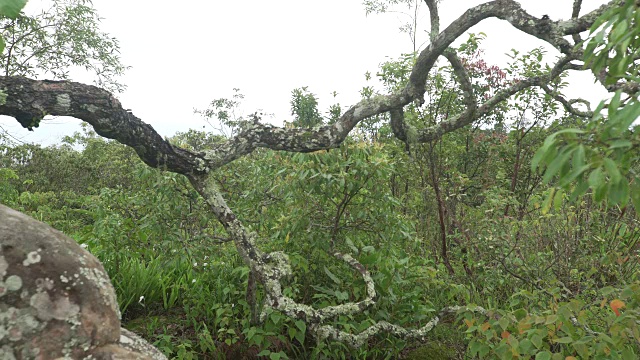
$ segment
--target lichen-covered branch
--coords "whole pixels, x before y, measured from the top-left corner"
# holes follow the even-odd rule
[[[68,116],[80,119],[90,124],[99,135],[116,140],[133,148],[144,162],[152,167],[160,167],[178,173],[198,172],[198,160],[195,154],[172,145],[156,132],[151,126],[124,109],[118,100],[109,92],[94,86],[66,81],[39,81],[21,77],[0,77],[0,88],[5,94],[5,101],[0,106],[0,114],[14,117],[22,126],[31,130],[39,125],[45,115]]]
[[[510,86],[497,92],[495,95],[487,100],[473,111],[466,110],[459,114],[428,128],[423,129],[418,132],[417,142],[428,142],[439,138],[446,133],[456,130],[472,123],[476,120],[483,117],[491,112],[500,102],[504,101],[513,95],[527,88],[535,86],[542,86],[547,84],[561,74],[569,63],[574,58],[571,56],[566,56],[559,60],[548,74],[524,79],[516,82]]]
[[[371,326],[358,334],[354,334],[342,331],[332,326],[324,325],[313,330],[319,342],[326,339],[339,341],[355,348],[359,347],[365,344],[367,340],[381,332],[389,333],[406,340],[411,339],[424,339],[429,332],[435,328],[441,321],[445,317],[456,313],[462,310],[473,311],[482,314],[488,314],[486,309],[479,307],[473,307],[451,306],[443,309],[422,327],[415,329],[406,329],[397,325],[384,321],[379,322]]]
[[[614,0],[602,5],[598,8],[580,17],[574,18],[570,20],[566,21],[560,21],[556,24],[561,28],[564,35],[569,35],[578,34],[582,32],[587,31],[599,16],[603,14],[606,10],[614,6],[618,6],[620,2],[625,0]]]
[[[593,116],[593,112],[589,111],[582,111],[572,106],[575,103],[583,103],[589,107],[585,100],[581,99],[576,99],[568,100],[556,92],[555,92],[545,84],[539,86],[549,95],[557,101],[561,103],[567,112],[577,116],[585,118],[589,118]]]
[[[430,16],[430,40],[433,42],[440,32],[440,22],[437,4],[435,0],[425,0],[429,10]]]
[[[473,89],[470,77],[461,60],[453,49],[447,49],[443,54],[449,61],[459,82],[463,95],[464,104],[466,108],[464,112],[466,112],[460,116],[467,117],[472,117],[477,107],[477,101],[473,91]]]
[[[425,86],[428,73],[433,67],[438,57],[458,38],[465,32],[481,21],[488,18],[498,18],[508,22],[517,29],[523,32],[545,41],[563,53],[568,54],[572,53],[573,47],[563,36],[586,31],[596,18],[615,2],[615,0],[579,18],[566,21],[554,21],[545,18],[539,19],[529,14],[523,10],[518,2],[511,0],[495,0],[470,8],[462,15],[436,36],[432,38],[430,45],[421,52],[410,76],[410,81],[404,91],[406,95],[421,102],[425,91]]]
[[[582,4],[582,0],[574,0],[572,11],[572,15],[571,18],[576,20],[579,16],[581,9]],[[575,33],[576,34],[572,34],[572,38],[576,44],[580,43],[582,40],[579,34]]]

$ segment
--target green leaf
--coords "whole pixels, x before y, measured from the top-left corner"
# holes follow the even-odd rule
[[[471,356],[473,356],[480,353],[482,347],[485,346],[487,346],[482,343],[474,340],[472,340],[469,345],[469,351]]]
[[[606,103],[605,101],[601,101],[596,108],[593,113],[594,115],[592,119],[592,122],[595,122],[601,118],[602,118],[602,114],[601,112],[604,107],[605,107]]]
[[[556,189],[555,188],[551,188],[544,202],[543,203],[541,211],[542,211],[542,214],[547,214],[551,207],[552,202],[554,197],[554,194]]]
[[[503,330],[507,330],[507,329],[509,326],[510,322],[508,318],[507,317],[503,317],[498,320],[498,323]]]
[[[550,136],[550,137],[559,135],[564,134],[584,134],[585,132],[584,130],[573,128],[567,128],[569,129],[564,129],[557,132]]]
[[[612,203],[617,204],[623,207],[627,204],[629,197],[629,186],[628,182],[626,178],[622,178],[619,182],[610,185],[609,192],[609,199]]]
[[[573,191],[570,197],[569,202],[574,202],[589,189],[589,183],[584,178],[580,178]]]
[[[613,118],[618,110],[620,103],[621,91],[617,91],[611,101],[608,107],[608,117]]]
[[[598,167],[592,171],[588,178],[588,183],[592,188],[596,188],[600,186],[604,183],[605,179],[605,177],[601,167]]]
[[[295,323],[296,327],[302,332],[306,332],[306,323],[304,321],[298,320]]]
[[[555,194],[554,197],[553,201],[554,207],[555,210],[558,211],[560,210],[562,204],[564,192],[562,189],[558,189]]]
[[[575,148],[567,151],[566,149],[550,163],[544,174],[543,179],[543,183],[548,183],[560,170],[567,162],[572,153]]]
[[[371,253],[375,251],[375,248],[373,246],[367,245],[369,246],[365,246],[362,248],[362,252],[365,253]]]
[[[615,116],[621,120],[618,125],[619,129],[619,133],[621,133],[628,130],[632,123],[637,120],[640,115],[640,102],[634,99],[629,103],[624,106]]]
[[[342,283],[340,279],[334,274],[325,266],[324,265],[324,270],[327,275],[337,284],[339,285]]]
[[[594,200],[595,202],[599,202],[603,201],[608,192],[609,188],[609,184],[608,183],[604,183],[593,189],[595,190],[594,191]]]
[[[572,167],[575,169],[579,168],[583,166],[585,162],[585,149],[584,145],[580,144],[576,149],[573,156],[572,161]]]
[[[637,215],[640,216],[640,184],[638,180],[640,179],[636,178],[633,182],[632,184],[631,199]]]
[[[584,165],[578,168],[574,168],[574,170],[564,176],[560,179],[559,184],[560,186],[564,187],[568,185],[579,176],[586,171],[591,168],[591,165]]]
[[[531,337],[531,340],[532,342],[538,349],[542,347],[542,338],[541,336],[536,334]]]
[[[573,342],[573,339],[569,336],[565,337],[564,337],[557,339],[553,340],[557,343],[565,344]]]
[[[636,354],[634,354],[634,351],[632,347],[628,346],[624,348],[622,352],[622,356],[623,360],[634,360],[638,358]]]
[[[520,342],[518,347],[520,351],[520,352],[526,354],[530,352],[534,347],[533,343],[528,339],[527,340],[526,338],[521,341]]]
[[[609,149],[624,148],[628,148],[632,146],[632,145],[631,141],[624,139],[617,139],[619,140],[615,140],[609,143],[610,145]]]
[[[531,161],[531,171],[535,171],[543,158],[547,151],[551,145],[552,144],[546,144],[546,141],[545,144],[538,149],[534,155]]]
[[[0,0],[0,15],[8,17],[14,20],[19,14],[26,4],[28,0]]]
[[[616,164],[613,160],[609,158],[605,158],[604,161],[604,166],[606,171],[610,178],[612,183],[617,183],[621,180],[622,176]]]
[[[536,360],[550,360],[552,356],[553,355],[549,352],[547,351],[543,351],[536,354],[535,359]]]

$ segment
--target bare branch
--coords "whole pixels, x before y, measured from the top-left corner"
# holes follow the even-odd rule
[[[625,0],[613,0],[586,14],[577,18],[566,21],[560,21],[557,25],[561,28],[564,35],[569,35],[578,34],[582,32],[587,31],[599,16],[603,14],[605,11],[613,6],[617,6],[620,2]],[[575,3],[574,6],[575,9]]]
[[[379,322],[375,324],[358,334],[352,334],[327,325],[312,329],[316,335],[318,341],[322,341],[326,339],[335,340],[345,343],[352,347],[356,348],[365,344],[367,340],[381,332],[390,333],[402,339],[421,339],[425,338],[427,334],[447,316],[454,314],[460,311],[473,311],[482,314],[488,314],[486,309],[479,307],[470,307],[453,306],[443,308],[440,313],[428,322],[421,328],[409,330],[394,324],[384,321]]]
[[[425,0],[429,10],[430,14],[430,28],[431,26],[430,37],[431,41],[434,41],[440,32],[440,22],[436,0]]]
[[[571,19],[578,19],[582,4],[582,0],[574,0]],[[579,34],[575,33],[576,34],[572,34],[572,39],[574,40],[575,44],[579,44],[582,40]]]
[[[94,86],[66,81],[39,81],[21,77],[0,77],[0,88],[5,89],[6,101],[0,108],[0,114],[14,117],[22,126],[31,130],[38,125],[45,115],[70,116],[83,120],[92,125],[97,134],[120,142],[133,148],[144,162],[152,167],[161,167],[174,172],[185,174],[199,171],[199,161],[194,153],[173,146],[159,135],[150,125],[145,123],[123,108],[118,100],[109,92]]]
[[[585,112],[578,110],[571,105],[578,102],[585,104],[586,100],[580,99],[568,100],[556,92],[554,92],[547,84],[543,84],[539,86],[549,95],[554,99],[562,104],[566,111],[570,113],[579,117],[588,118],[593,117],[593,112],[589,111]]]
[[[418,142],[426,142],[431,141],[440,137],[444,134],[461,128],[488,114],[501,102],[507,99],[511,96],[527,88],[546,84],[557,77],[562,73],[572,57],[568,56],[559,60],[548,74],[529,78],[519,81],[507,88],[501,90],[472,112],[468,107],[461,113],[449,119],[443,121],[434,126],[420,130],[417,139]]]
[[[456,53],[453,49],[448,49],[442,54],[448,59],[461,86],[461,89],[463,93],[464,103],[467,107],[466,111],[470,113],[470,117],[477,108],[477,101],[475,96],[473,92],[473,89],[470,77],[462,62]]]
[[[595,78],[604,86],[606,90],[610,92],[614,92],[619,90],[630,95],[634,95],[640,91],[640,83],[633,81],[620,81],[616,83],[612,84],[607,84],[607,72],[602,70]]]

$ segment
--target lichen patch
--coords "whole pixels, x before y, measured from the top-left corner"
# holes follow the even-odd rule
[[[63,110],[67,110],[70,108],[71,104],[71,99],[69,95],[70,94],[63,93],[56,96],[57,106],[59,107]]]
[[[38,263],[40,262],[41,258],[40,254],[36,251],[32,251],[27,254],[27,256],[23,262],[23,266],[27,266]]]
[[[8,268],[8,263],[4,257],[5,256],[0,255],[0,279],[4,277],[6,275],[6,271]]]
[[[67,321],[68,320],[72,320],[79,312],[79,306],[71,302],[68,297],[62,296],[55,300],[51,299],[48,293],[44,292],[40,292],[31,296],[30,303],[31,307],[37,311],[37,317],[43,321],[48,321],[52,319]]]

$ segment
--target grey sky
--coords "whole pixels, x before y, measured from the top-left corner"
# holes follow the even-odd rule
[[[193,112],[193,108],[204,109],[213,98],[231,97],[233,88],[239,88],[246,97],[243,108],[247,114],[259,109],[275,114],[274,123],[290,119],[289,104],[291,90],[305,85],[319,97],[321,109],[325,109],[333,103],[331,92],[339,92],[338,102],[348,107],[359,99],[359,90],[365,85],[364,72],[374,73],[381,62],[413,50],[408,35],[399,32],[398,27],[409,18],[399,13],[366,16],[360,0],[347,0],[201,1],[170,2],[166,1],[94,0],[93,4],[103,18],[102,29],[120,40],[123,63],[132,67],[121,80],[129,88],[119,96],[124,107],[132,109],[134,114],[166,136],[192,128],[201,129],[205,122]],[[505,65],[508,58],[504,54],[512,48],[527,51],[544,43],[527,35],[523,35],[506,23],[496,20],[487,20],[473,28],[473,32],[484,32],[488,35],[484,45],[487,63]],[[21,140],[51,144],[79,129],[79,120],[63,118],[48,120],[32,133],[20,128],[15,120],[3,118],[0,125]],[[536,17],[547,13],[552,19],[570,18],[572,0],[521,0],[524,8]],[[604,93],[594,88],[589,75],[570,78],[573,83],[568,94],[594,100],[600,99]],[[468,8],[485,1],[444,0],[441,5],[442,28]],[[592,10],[605,2],[601,0],[585,0],[582,13]],[[418,26],[424,30],[428,25],[428,12],[423,4]],[[44,1],[31,0],[26,11],[38,10]],[[73,80],[91,83],[91,76],[80,74]],[[427,34],[422,30],[418,44],[426,40]],[[557,54],[551,49],[549,60]]]

